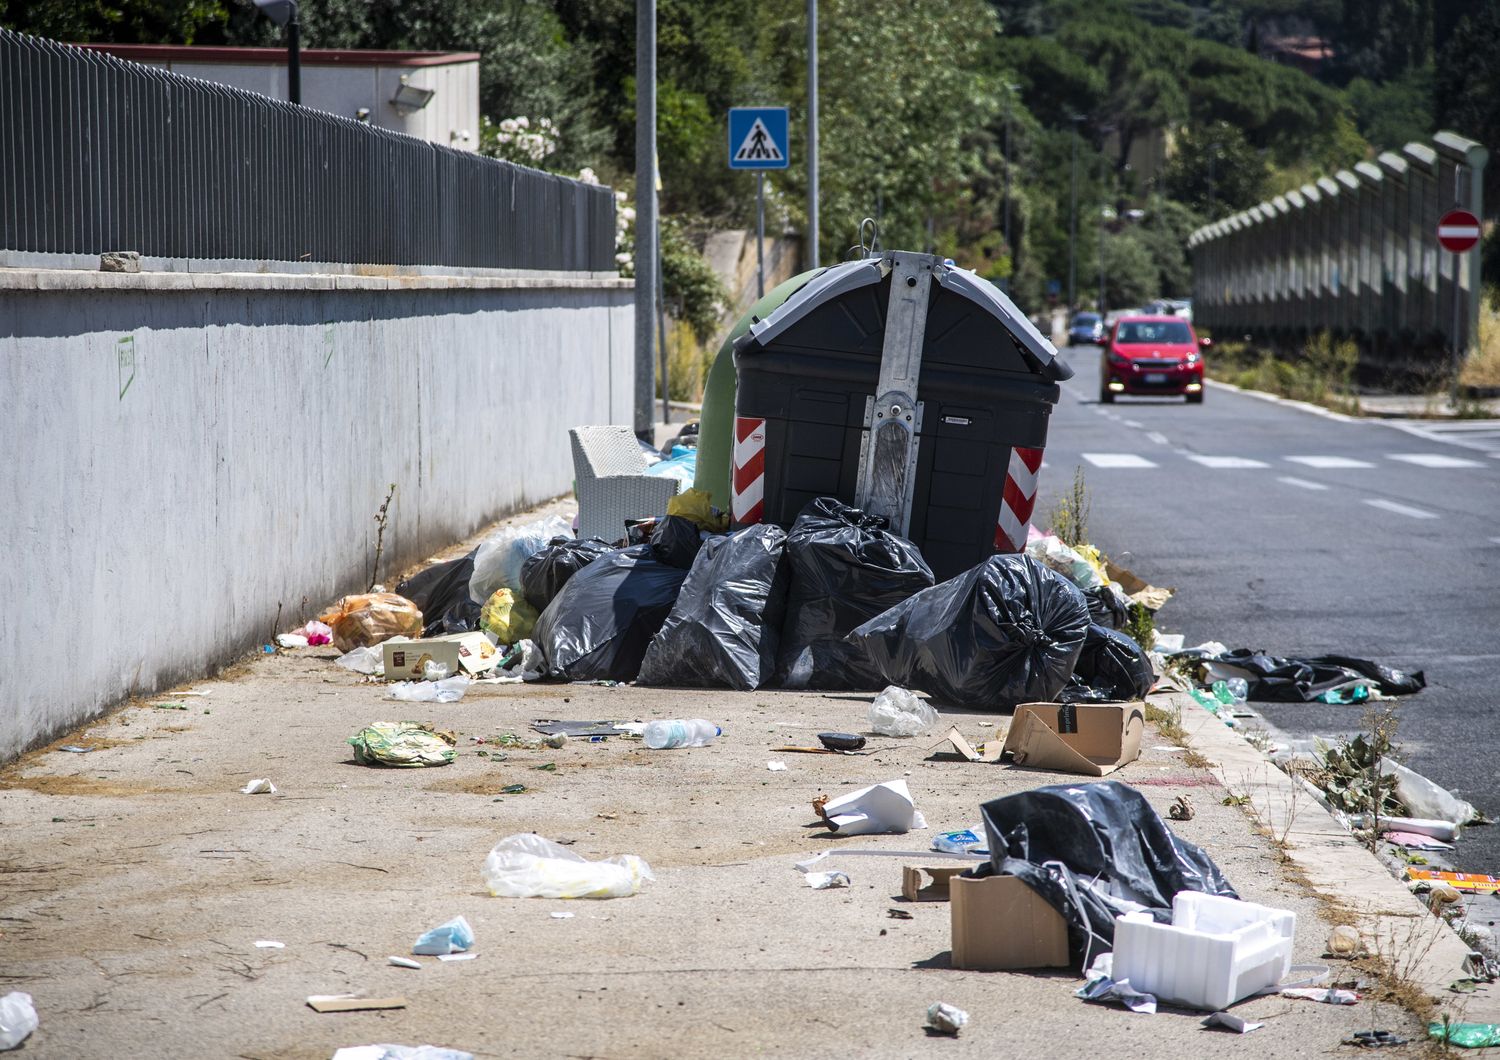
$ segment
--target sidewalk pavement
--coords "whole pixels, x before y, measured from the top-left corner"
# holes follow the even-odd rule
[[[1451,395],[1399,394],[1360,394],[1358,398],[1361,414],[1368,417],[1393,418],[1453,419],[1464,413],[1472,417],[1472,409],[1478,409],[1493,417],[1500,417],[1500,398],[1480,398],[1470,403],[1470,408],[1460,409],[1453,404]]]

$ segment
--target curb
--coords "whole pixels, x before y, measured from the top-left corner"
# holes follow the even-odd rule
[[[1429,996],[1437,1008],[1464,1022],[1500,1022],[1500,997],[1489,986],[1469,995],[1449,992],[1448,984],[1467,975],[1462,966],[1471,948],[1365,848],[1307,791],[1219,719],[1185,694],[1167,696],[1172,708],[1179,708],[1187,746],[1209,761],[1210,768],[1231,795],[1248,799],[1247,809],[1283,848],[1291,875],[1302,877],[1313,892],[1349,913],[1366,946],[1388,963],[1392,975]]]
[[[1215,388],[1243,394],[1250,397],[1282,405],[1339,422],[1348,423],[1372,422],[1374,418],[1350,416],[1307,402],[1285,398],[1267,392],[1244,388],[1205,376],[1204,381],[1205,385]]]

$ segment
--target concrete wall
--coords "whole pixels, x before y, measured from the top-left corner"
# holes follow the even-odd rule
[[[131,275],[0,269],[0,417],[8,439],[0,472],[0,535],[8,555],[0,571],[0,761],[126,698],[203,674],[269,637],[280,601],[283,627],[344,592],[364,589],[374,552],[374,510],[396,482],[381,579],[510,511],[569,491],[572,474],[567,428],[586,423],[631,423],[633,405],[632,292],[628,281],[589,279],[158,274]]]

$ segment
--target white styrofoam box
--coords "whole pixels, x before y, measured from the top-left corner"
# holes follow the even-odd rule
[[[1133,988],[1156,995],[1161,1001],[1209,1011],[1218,1011],[1264,988],[1275,986],[1290,970],[1295,913],[1219,896],[1185,891],[1174,896],[1172,924],[1157,924],[1148,913],[1132,913],[1116,919],[1112,976],[1117,980],[1128,979]]]

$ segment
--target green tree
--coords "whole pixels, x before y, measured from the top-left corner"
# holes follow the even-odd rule
[[[1163,175],[1168,195],[1210,219],[1217,219],[1254,205],[1263,200],[1269,189],[1270,167],[1261,153],[1251,147],[1238,127],[1220,120],[1204,128],[1188,127],[1178,139],[1176,152]]]
[[[1358,132],[1372,144],[1381,149],[1398,148],[1409,141],[1426,139],[1433,131],[1433,90],[1434,72],[1431,66],[1411,67],[1395,80],[1379,84],[1359,76],[1349,83],[1346,93]]]
[[[1157,272],[1155,291],[1162,297],[1185,298],[1191,295],[1192,271],[1187,252],[1187,241],[1192,232],[1204,223],[1204,217],[1183,203],[1163,196],[1155,196],[1147,205],[1144,217],[1135,230],[1136,237],[1144,247]]]
[[[1126,227],[1120,231],[1106,234],[1102,246],[1107,306],[1115,308],[1139,306],[1157,296],[1160,291],[1159,273],[1148,248],[1137,230],[1132,227]],[[1097,266],[1092,289],[1086,279],[1080,286],[1082,291],[1097,290]]]
[[[1500,146],[1500,54],[1493,42],[1500,39],[1500,1],[1484,0],[1458,19],[1437,62],[1437,75],[1434,88],[1436,124],[1490,147],[1493,151]],[[1484,201],[1491,216],[1500,204],[1500,160],[1492,159],[1485,171]]]
[[[89,43],[192,44],[206,31],[210,33],[228,18],[227,0],[0,0],[0,26],[64,42]]]

